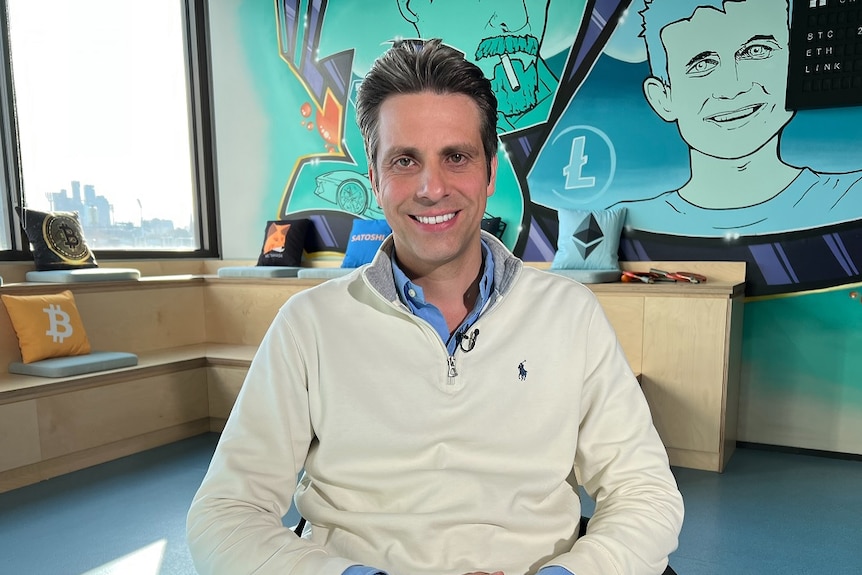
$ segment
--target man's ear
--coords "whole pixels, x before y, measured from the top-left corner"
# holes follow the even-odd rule
[[[643,85],[643,91],[646,99],[652,109],[666,122],[672,122],[677,119],[672,110],[671,88],[658,78],[651,76],[644,80]]]
[[[368,175],[371,186],[372,192],[377,202],[380,206],[380,200],[378,190],[379,187],[376,181],[376,176],[373,168],[369,161],[368,171]]]
[[[409,5],[411,0],[397,0],[397,5],[400,12],[403,18],[409,22],[415,25],[418,21],[418,17],[411,9]]]
[[[495,191],[498,162],[498,158],[496,154],[491,158],[490,165],[490,175],[489,182],[487,190],[487,198],[493,195]]]

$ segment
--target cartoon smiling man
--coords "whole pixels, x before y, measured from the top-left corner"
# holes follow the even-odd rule
[[[789,165],[780,158],[780,136],[795,113],[785,109],[789,33],[787,0],[647,0],[642,14],[651,75],[643,83],[644,94],[651,108],[665,121],[675,123],[689,150],[691,177],[682,187],[649,199],[620,203],[630,205],[628,225],[636,229],[691,236],[721,236],[756,235],[817,227],[862,218],[862,172],[827,174]]]

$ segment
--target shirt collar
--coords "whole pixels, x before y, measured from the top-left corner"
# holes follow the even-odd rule
[[[394,282],[400,300],[405,305],[415,314],[429,321],[439,332],[443,328],[438,325],[440,321],[432,321],[428,312],[439,314],[442,320],[442,314],[436,307],[426,302],[422,288],[408,279],[406,275],[397,264],[394,251],[391,258]],[[490,299],[493,288],[494,276],[494,259],[489,247],[484,240],[481,239],[483,264],[483,273],[479,283],[479,294],[473,309],[465,320],[462,325],[470,325],[476,320]],[[448,333],[444,336],[440,333],[444,341],[448,341]]]

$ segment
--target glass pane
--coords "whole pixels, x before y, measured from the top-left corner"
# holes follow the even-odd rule
[[[190,132],[188,86],[182,0],[39,0],[8,0],[13,82],[16,96],[25,205],[34,209],[79,211],[88,242],[93,249],[186,250],[199,248]]]

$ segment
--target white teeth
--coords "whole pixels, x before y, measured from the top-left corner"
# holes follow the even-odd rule
[[[717,114],[706,118],[715,122],[727,122],[737,120],[753,114],[761,105],[751,105],[734,111],[722,114]]]
[[[439,224],[447,221],[453,218],[455,214],[453,212],[448,214],[431,217],[416,216],[417,221],[424,224]]]

